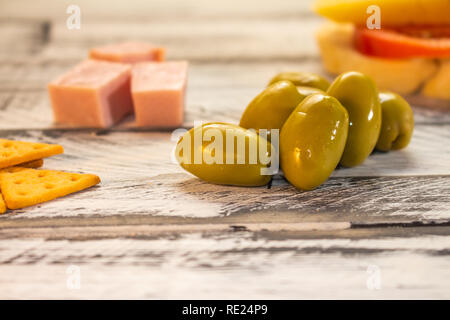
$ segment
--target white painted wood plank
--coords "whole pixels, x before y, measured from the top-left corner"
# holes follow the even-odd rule
[[[46,40],[46,36],[49,26],[50,25],[43,21],[28,21],[24,20],[20,21],[14,21],[7,19],[0,19],[0,61],[12,59],[26,61],[33,55],[40,51]]]
[[[169,299],[290,299],[344,298],[373,299],[381,298],[390,299],[450,299],[450,261],[446,253],[450,244],[450,237],[440,236],[351,240],[345,239],[294,239],[272,240],[246,233],[226,235],[212,235],[192,234],[174,238],[166,237],[150,240],[121,239],[86,241],[7,240],[0,242],[0,298],[59,298],[99,298],[103,299],[124,298]],[[68,289],[67,282],[71,274],[69,266],[80,269],[80,289]]]
[[[130,224],[122,223],[121,225],[107,226],[96,226],[92,225],[76,226],[71,226],[68,220],[65,226],[53,227],[16,227],[10,227],[15,221],[9,221],[9,227],[2,228],[0,234],[0,239],[11,239],[42,238],[48,240],[76,240],[118,238],[131,238],[129,237],[143,238],[192,233],[197,233],[201,232],[208,233],[228,233],[233,231],[260,232],[283,232],[288,233],[309,231],[314,232],[318,231],[325,232],[331,232],[341,230],[347,230],[351,228],[351,223],[347,222],[302,222],[300,223],[292,221],[287,223],[271,222],[259,223],[261,222],[254,222],[246,223],[244,219],[237,224],[227,223],[227,219],[222,219],[222,223],[209,223],[214,219],[198,219],[196,224],[190,223],[178,223],[156,224],[147,225],[143,224]]]
[[[227,18],[231,20],[236,18],[247,19],[266,17],[271,18],[302,17],[311,13],[310,6],[310,1],[285,0],[275,4],[270,0],[249,0],[245,1],[233,0],[218,0],[214,1],[204,0],[138,0],[118,1],[98,0],[94,1],[86,0],[77,0],[76,4],[80,7],[83,18],[89,21],[105,20],[106,21],[135,20],[152,21],[157,20],[161,21],[210,19],[214,20]],[[0,2],[0,17],[27,19],[45,19],[64,22],[67,18],[66,8],[74,2],[67,0],[56,1],[50,0],[41,0],[37,3],[31,3],[26,0],[15,0],[14,2],[6,1]]]
[[[149,20],[144,23],[140,22],[113,23],[105,22],[83,23],[81,30],[68,30],[64,23],[53,24],[50,35],[51,42],[42,52],[42,57],[49,60],[58,61],[78,60],[86,57],[89,49],[95,46],[113,42],[126,41],[131,39],[147,41],[167,47],[167,59],[184,59],[216,62],[220,61],[239,60],[298,59],[318,56],[318,51],[314,35],[315,31],[322,22],[317,19],[285,19],[273,20],[262,18],[250,20],[246,19],[236,20],[232,19],[207,21],[199,20],[191,20],[188,24],[185,20],[156,22]]]

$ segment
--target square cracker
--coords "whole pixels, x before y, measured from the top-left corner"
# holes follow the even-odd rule
[[[6,206],[2,195],[0,192],[0,214],[4,213],[5,211],[6,213]]]
[[[23,163],[47,157],[58,154],[63,153],[64,150],[62,146],[58,145],[17,141],[4,139],[0,139],[0,168],[4,168],[14,166]]]
[[[36,159],[38,160],[34,160],[23,163],[16,165],[16,167],[31,168],[39,168],[43,166],[43,159]]]
[[[17,168],[3,172],[1,175],[0,186],[7,208],[12,209],[17,209],[48,201],[72,193],[88,188],[99,183],[101,179],[97,176],[92,174],[81,174],[50,170],[44,170],[21,168]]]
[[[29,168],[17,166],[13,166],[11,167],[0,169],[0,187],[1,185],[2,178],[8,174],[9,174],[25,170],[28,170]],[[1,191],[1,186],[0,188],[0,193]]]
[[[5,174],[6,174],[25,170],[31,168],[38,168],[42,166],[43,164],[43,159],[37,159],[39,160],[35,160],[28,162],[22,163],[18,165],[1,169],[0,170],[0,183],[2,178]]]

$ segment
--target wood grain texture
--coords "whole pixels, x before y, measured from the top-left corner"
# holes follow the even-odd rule
[[[405,221],[450,219],[449,202],[449,195],[450,176],[439,177],[357,178],[332,178],[320,188],[312,192],[300,192],[283,181],[279,186],[275,185],[272,189],[254,188],[248,190],[242,188],[210,185],[183,174],[171,174],[145,177],[139,179],[114,181],[104,178],[101,186],[47,203],[26,209],[16,210],[0,218],[0,227],[3,220],[14,219],[23,219],[94,216],[102,217],[111,216],[125,216],[129,214],[175,216],[205,218],[247,213],[264,210],[289,211],[298,212],[300,219],[321,219],[325,221],[343,220],[348,221],[388,221],[394,218]],[[436,196],[436,191],[443,192],[442,196]]]
[[[411,299],[428,298],[448,299],[450,290],[448,279],[450,275],[450,261],[448,257],[449,237],[428,235],[419,237],[347,240],[349,239],[287,239],[279,240],[249,233],[209,234],[196,233],[179,237],[162,237],[143,240],[125,239],[75,241],[46,241],[38,239],[20,240],[3,240],[0,244],[0,284],[2,288],[0,298],[117,298],[176,299],[188,297],[192,299],[279,299],[356,298],[360,299],[391,298]],[[80,272],[80,289],[69,289],[67,284],[74,269]]]
[[[158,22],[136,23],[116,24],[104,23],[85,23],[79,31],[68,30],[64,24],[58,24],[50,31],[51,43],[42,52],[42,58],[57,61],[73,61],[87,56],[86,52],[93,46],[116,41],[124,41],[130,38],[130,33],[134,39],[148,41],[167,47],[167,59],[187,59],[191,61],[211,62],[228,61],[295,60],[315,57],[318,53],[315,43],[314,34],[321,21],[317,19],[297,20],[299,19],[273,20],[262,18],[258,20],[213,20],[209,21],[193,20],[188,24],[184,21]]]
[[[133,0],[128,2],[118,1],[98,0],[94,2],[87,0],[78,0],[77,4],[81,8],[84,18],[89,21],[95,20],[121,22],[126,21],[130,22],[138,20],[142,22],[153,21],[170,22],[174,20],[180,20],[188,22],[192,20],[210,20],[257,19],[265,18],[282,20],[288,18],[311,17],[311,3],[308,1],[286,0],[275,5],[272,0],[248,0],[244,2],[235,0],[219,0],[212,2],[208,0],[157,0],[153,1],[141,0]],[[50,0],[42,0],[38,3],[31,3],[26,0],[17,0],[13,3],[6,1],[0,2],[0,16],[29,20],[44,19],[54,22],[58,22],[67,20],[66,8],[73,3],[69,0],[54,1]]]
[[[30,20],[20,21],[4,18],[0,16],[0,61],[4,60],[8,60],[12,58],[16,60],[26,61],[33,55],[39,52],[47,42],[47,38],[50,26],[48,22],[43,20],[31,21]],[[19,39],[22,41],[17,41]]]

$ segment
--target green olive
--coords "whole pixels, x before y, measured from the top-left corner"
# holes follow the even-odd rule
[[[294,85],[289,81],[279,81],[269,86],[254,98],[247,107],[242,115],[239,125],[244,128],[261,129],[280,129],[290,114],[301,101],[303,97],[298,91],[295,85]]]
[[[336,78],[327,91],[328,94],[338,99],[348,112],[350,121],[348,137],[345,149],[340,162],[341,166],[350,167],[361,164],[372,152],[377,142],[381,127],[381,109],[376,86],[372,79],[358,72],[348,72],[342,74]]]
[[[396,150],[404,148],[408,145],[411,139],[414,127],[414,117],[413,112],[409,104],[402,97],[397,94],[389,92],[380,92],[379,96],[382,110],[382,116],[381,131],[376,145],[376,149],[382,151]]]
[[[346,143],[349,125],[349,117],[346,110],[336,98],[322,94],[314,94],[304,99],[289,117],[282,128],[280,136],[280,153],[281,167],[287,180],[297,188],[305,190],[312,190],[327,180],[340,161]]]
[[[297,89],[299,93],[303,96],[303,99],[310,95],[318,93],[325,94],[325,92],[324,91],[313,87],[301,86],[297,86]]]
[[[330,84],[328,80],[316,74],[307,72],[283,72],[276,75],[269,83],[269,85],[282,80],[286,80],[291,81],[294,85],[299,86],[304,86],[316,88],[325,91],[327,90]]]
[[[192,128],[181,137],[177,144],[175,151],[175,157],[181,166],[187,171],[201,179],[211,183],[228,185],[249,186],[261,186],[267,184],[272,177],[266,170],[270,165],[269,161],[272,150],[272,145],[253,131],[231,124],[217,122],[213,123],[208,123]]]

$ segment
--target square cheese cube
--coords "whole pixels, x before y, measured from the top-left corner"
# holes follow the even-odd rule
[[[183,122],[183,117],[188,65],[186,61],[169,61],[171,62],[151,63],[139,63],[134,65],[132,71],[132,96],[135,110],[136,122],[137,126],[146,126],[164,128],[180,126]]]
[[[116,123],[133,110],[130,86],[131,66],[126,64],[115,63],[93,60],[85,60],[68,72],[57,79],[49,83],[48,88],[55,121],[59,123],[77,126],[90,127],[108,127]]]
[[[133,63],[149,61],[164,61],[165,55],[165,49],[161,47],[156,47],[148,43],[136,42],[126,42],[122,43],[114,44],[94,48],[90,51],[89,55],[91,59],[106,60],[106,61],[126,63]]]

